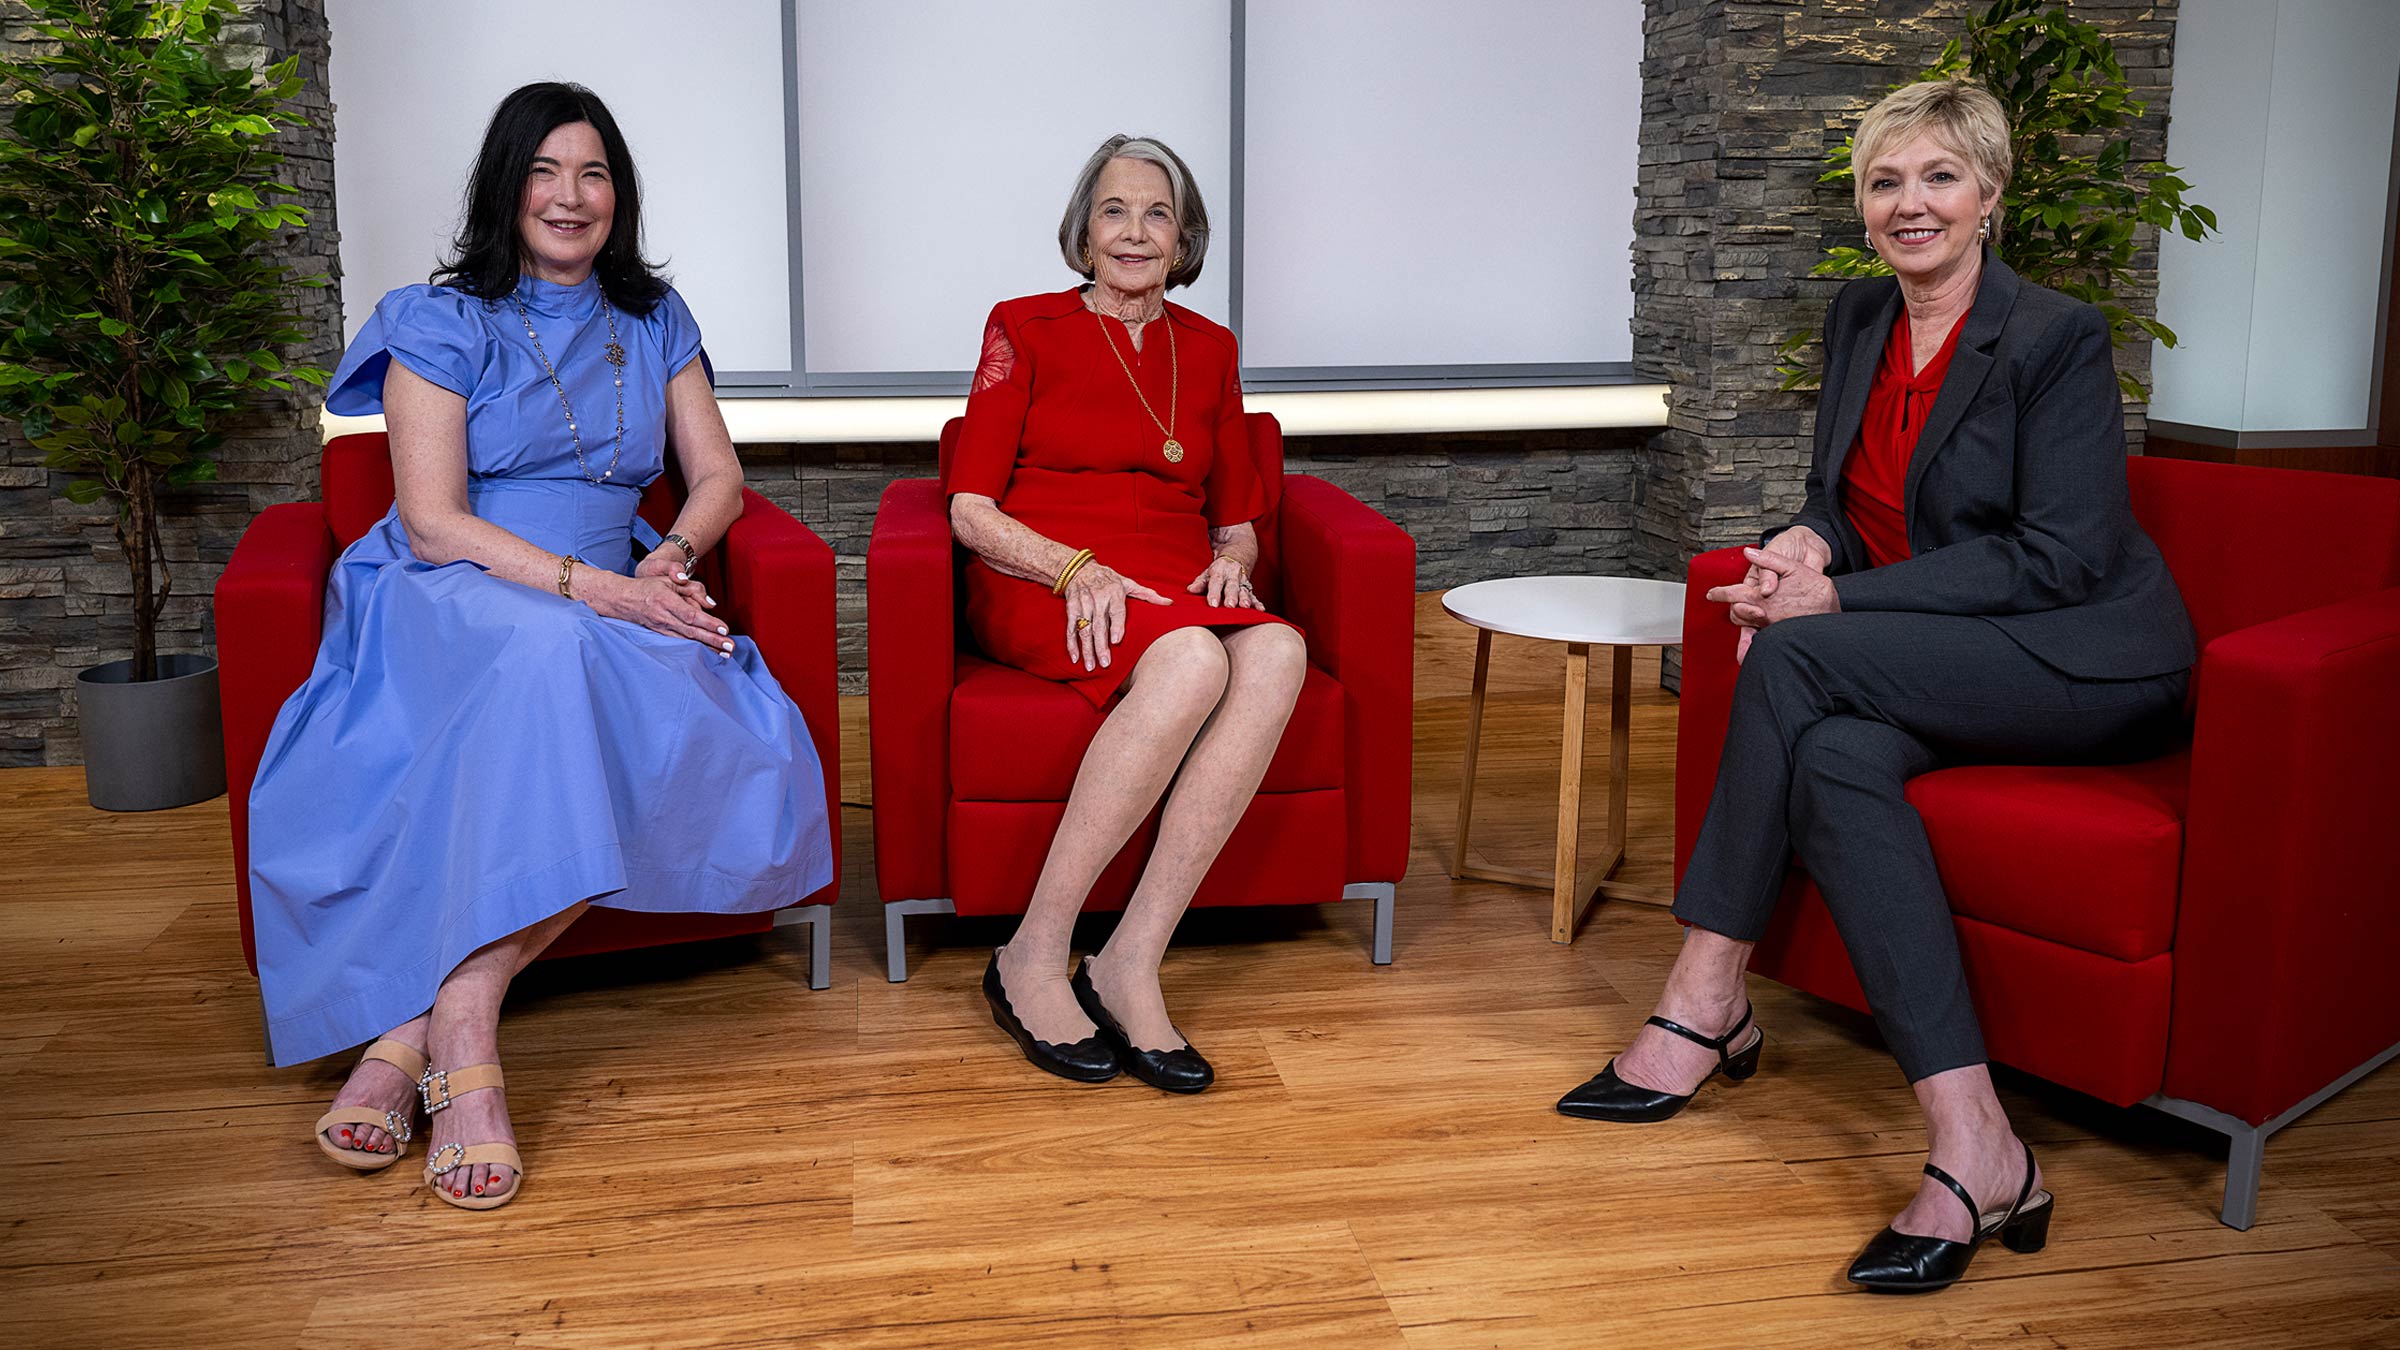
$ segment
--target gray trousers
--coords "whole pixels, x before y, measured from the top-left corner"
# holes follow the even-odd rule
[[[1786,620],[1759,632],[1739,674],[1715,790],[1673,910],[1684,921],[1747,943],[1762,937],[1795,851],[1819,886],[1879,1025],[1908,1081],[1986,1061],[1986,1055],[1964,978],[1952,918],[1920,817],[1902,796],[1907,779],[1946,765],[2131,760],[2162,754],[2183,732],[2180,708],[2188,671],[2134,680],[2089,680],[2059,672],[1977,617],[1886,612],[1850,612]]]

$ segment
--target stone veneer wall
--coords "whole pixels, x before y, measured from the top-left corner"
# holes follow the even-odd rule
[[[59,494],[55,476],[11,424],[0,424],[0,766],[81,762],[81,748],[74,722],[74,678],[77,670],[131,653],[131,583],[106,508],[78,507]],[[161,652],[208,651],[213,645],[209,595],[241,532],[263,506],[314,495],[319,395],[304,387],[256,406],[236,423],[217,455],[220,480],[167,495],[161,530],[174,588],[161,619]],[[297,271],[338,275],[332,163],[332,108],[327,96],[328,33],[321,0],[242,0],[243,18],[226,29],[232,59],[256,68],[298,53],[308,86],[290,110],[298,120],[278,138],[287,159],[282,172],[313,216],[307,229],[287,234],[287,256]],[[340,292],[330,288],[297,292],[305,327],[320,336],[287,357],[330,367],[340,348]],[[0,47],[13,57],[29,48],[21,9],[0,6]]]
[[[1829,243],[1860,241],[1864,231],[1846,187],[1819,184],[1825,155],[1887,89],[1932,62],[1980,0],[1647,0],[1635,250],[1635,362],[1640,374],[1670,384],[1670,426],[1639,453],[1637,567],[1673,577],[1693,553],[1755,538],[1790,517],[1802,500],[1814,420],[1814,394],[1779,392],[1775,348],[1785,335],[1818,323],[1839,283],[1806,275]],[[2107,31],[2148,112],[2131,137],[2135,162],[2164,156],[2176,0],[2071,0],[2074,15]],[[2155,236],[2144,239],[2133,309],[2155,312]],[[2119,353],[2120,369],[2147,375],[2147,344]],[[2126,407],[2129,438],[2137,450],[2145,423],[2141,406]]]

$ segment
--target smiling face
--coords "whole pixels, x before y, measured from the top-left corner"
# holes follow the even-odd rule
[[[1997,206],[1998,190],[1987,192],[1979,185],[1965,158],[1924,133],[1912,140],[1883,152],[1859,171],[1861,200],[1871,245],[1907,286],[1925,285],[1953,275],[1978,255],[1980,222]]]
[[[1180,233],[1167,172],[1153,162],[1122,157],[1109,160],[1099,175],[1087,228],[1089,255],[1096,283],[1116,292],[1137,295],[1161,290],[1176,256]]]
[[[519,230],[528,271],[545,280],[572,285],[586,278],[609,235],[616,206],[616,190],[602,139],[590,123],[576,122],[557,126],[540,144],[525,182],[519,217]]]

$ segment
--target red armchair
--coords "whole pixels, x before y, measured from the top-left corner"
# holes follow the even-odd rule
[[[1934,846],[1992,1057],[2117,1105],[2145,1104],[2227,1134],[2231,1145],[2222,1221],[2240,1230],[2253,1223],[2266,1137],[2400,1052],[2400,1009],[2381,993],[2389,953],[2400,944],[2400,889],[2376,839],[2385,837],[2389,773],[2400,752],[2400,481],[2136,457],[2128,463],[2134,512],[2167,557],[2203,649],[2189,701],[2195,730],[2189,746],[2151,762],[2104,766],[1969,766],[1923,775],[1907,789]],[[1743,572],[1738,549],[1703,554],[1690,564],[1677,761],[1677,872],[1680,879],[1713,789],[1736,674],[1734,629],[1703,593]],[[1865,1000],[1802,859],[1751,968],[1789,985],[1860,1010]]]
[[[1074,691],[983,658],[960,620],[962,552],[952,542],[942,478],[894,482],[882,497],[868,553],[870,731],[878,886],[885,903],[888,978],[906,980],[905,915],[1022,913],[1059,821],[1078,765],[1103,716]],[[1406,868],[1409,825],[1415,549],[1408,535],[1349,495],[1318,478],[1283,476],[1281,429],[1269,414],[1251,414],[1248,435],[1268,497],[1254,579],[1269,606],[1306,630],[1312,665],[1260,791],[1195,895],[1195,905],[1294,904],[1361,898],[1375,901],[1374,963],[1389,964],[1395,888]],[[1121,908],[1155,839],[1155,811],[1105,870],[1088,901],[1097,908]],[[942,437],[940,469],[945,479],[960,424],[953,420]]]
[[[342,436],[327,444],[321,462],[322,501],[270,506],[246,530],[214,591],[221,697],[243,953],[253,974],[257,970],[248,868],[248,797],[274,718],[311,670],[319,644],[328,574],[336,556],[380,520],[395,498],[386,436],[375,433]],[[590,909],[544,955],[566,956],[704,939],[798,923],[809,927],[811,988],[829,985],[830,906],[840,888],[839,725],[836,713],[833,558],[830,548],[805,526],[761,496],[744,490],[744,513],[702,565],[702,573],[734,631],[751,637],[806,721],[822,761],[836,880],[799,904],[767,915],[676,915]],[[644,518],[664,530],[680,504],[680,486],[671,473],[652,485],[640,506]]]

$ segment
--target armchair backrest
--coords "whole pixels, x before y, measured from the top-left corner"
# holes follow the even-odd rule
[[[334,535],[337,549],[345,549],[378,523],[396,500],[395,485],[387,432],[366,432],[338,436],[325,446],[320,461],[320,488],[328,523]],[[681,482],[670,457],[669,470],[646,489],[639,511],[644,519],[661,532],[669,528],[683,501]]]
[[[2225,633],[2400,584],[2400,480],[2142,456],[2127,461],[2133,512],[2160,549],[2177,584],[2202,647]]]

